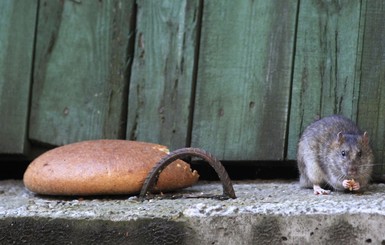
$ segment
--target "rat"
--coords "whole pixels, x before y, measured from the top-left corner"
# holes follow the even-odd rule
[[[330,190],[323,189],[324,186],[329,186],[334,190],[340,191],[344,190],[357,191],[361,191],[368,185],[372,172],[374,159],[372,150],[369,143],[369,137],[367,132],[362,132],[354,122],[344,116],[338,115],[333,115],[321,119],[309,125],[304,131],[299,141],[297,155],[298,168],[300,173],[300,186],[306,188],[313,188],[315,194],[329,194]]]

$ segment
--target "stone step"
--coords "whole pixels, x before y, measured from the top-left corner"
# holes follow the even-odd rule
[[[165,194],[162,198],[140,201],[136,196],[102,197],[48,197],[35,195],[24,188],[21,180],[0,181],[0,244],[371,244],[385,244],[385,184],[372,184],[365,193],[358,194],[334,192],[330,195],[317,196],[309,189],[301,189],[296,181],[289,180],[249,181],[233,182],[237,199],[223,200],[208,198],[182,198],[172,199],[172,194]],[[219,182],[200,182],[196,185],[174,194],[222,194],[222,188]]]

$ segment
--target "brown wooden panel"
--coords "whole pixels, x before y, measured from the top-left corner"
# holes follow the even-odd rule
[[[192,146],[201,147],[213,153],[221,159],[230,160],[276,160],[284,158],[287,118],[289,106],[290,85],[297,10],[297,1],[278,0],[274,1],[247,1],[222,0],[204,2],[200,51],[198,71],[196,99],[192,138]]]
[[[27,133],[28,112],[31,81],[34,40],[35,29],[37,14],[37,1],[9,0],[11,1],[0,1],[0,153],[13,154],[24,154],[28,150]]]
[[[31,117],[30,122],[30,138],[35,141],[55,145],[60,145],[88,139],[105,138],[124,138],[126,114],[125,109],[128,83],[127,78],[131,52],[130,47],[130,38],[134,37],[132,28],[134,21],[134,1],[121,0],[101,1],[51,1],[45,0],[40,3],[38,27]]]
[[[190,116],[190,104],[193,85],[194,69],[197,44],[197,32],[200,8],[198,0],[189,0],[171,1],[161,0],[163,1],[138,1],[137,22],[137,31],[135,47],[135,55],[130,82],[127,138],[136,140],[147,141],[166,145],[173,149],[186,146],[188,139],[188,132]]]

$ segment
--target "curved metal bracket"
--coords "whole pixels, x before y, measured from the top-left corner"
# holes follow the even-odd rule
[[[160,160],[153,168],[149,173],[143,185],[140,193],[139,198],[145,198],[149,192],[151,192],[158,180],[160,173],[170,164],[176,160],[183,158],[190,157],[198,157],[206,161],[213,167],[217,174],[222,184],[223,188],[223,197],[231,198],[235,199],[236,197],[231,180],[228,175],[225,169],[219,160],[218,160],[211,154],[201,149],[197,148],[183,148],[174,151],[169,154]]]

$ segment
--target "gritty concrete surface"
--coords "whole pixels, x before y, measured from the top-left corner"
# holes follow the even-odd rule
[[[89,198],[77,197],[70,198],[37,196],[25,189],[21,181],[0,181],[0,244],[385,244],[385,184],[372,184],[364,194],[339,193],[335,192],[327,196],[316,196],[310,189],[301,189],[296,181],[250,181],[234,182],[234,188],[238,199],[224,200],[223,201],[207,198],[169,199],[171,198],[140,201],[135,197],[93,197]],[[223,190],[218,182],[200,182],[197,184],[178,193],[205,193],[220,194]]]

